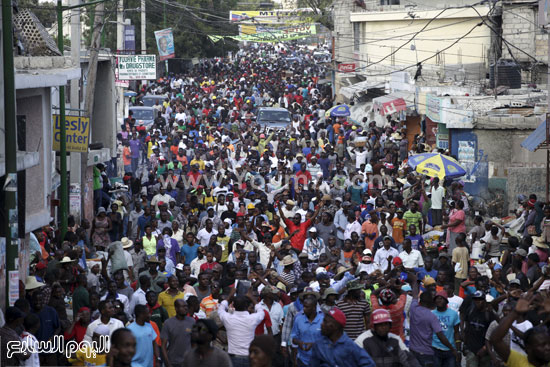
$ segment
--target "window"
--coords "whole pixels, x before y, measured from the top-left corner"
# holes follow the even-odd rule
[[[359,51],[360,41],[360,27],[361,23],[357,22],[354,22],[353,25],[353,39],[354,43],[353,46],[353,50],[357,52]]]

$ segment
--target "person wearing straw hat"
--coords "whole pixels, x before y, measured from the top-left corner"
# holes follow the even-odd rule
[[[40,282],[38,282],[35,276],[27,276],[25,284],[25,290],[29,296],[30,295],[35,291],[35,290],[45,286],[47,284]]]
[[[350,338],[354,339],[360,335],[368,326],[368,320],[371,310],[369,303],[364,298],[364,292],[363,294],[364,285],[357,280],[353,280],[346,284],[347,292],[343,299],[336,302],[336,306],[345,314],[347,322],[344,330]]]
[[[294,264],[296,263],[297,259],[293,257],[291,256],[293,255],[285,255],[280,263],[283,268],[283,269],[280,273],[281,278],[288,284],[294,284],[296,280],[296,275],[294,271]]]
[[[126,261],[127,266],[127,270],[124,270],[124,277],[126,281],[134,282],[134,269],[133,271],[134,266],[132,254],[130,253],[130,249],[134,246],[134,242],[127,237],[123,237],[120,242],[121,242],[124,256]]]

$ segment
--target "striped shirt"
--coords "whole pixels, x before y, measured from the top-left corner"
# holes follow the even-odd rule
[[[346,325],[344,329],[346,333],[351,339],[355,339],[362,333],[366,330],[365,323],[365,317],[369,315],[371,310],[369,303],[366,302],[366,300],[362,299],[354,303],[349,302],[345,299],[336,302],[336,306],[345,314],[346,318]]]
[[[207,318],[209,318],[211,313],[218,310],[218,300],[214,299],[212,295],[210,295],[202,299],[200,305],[200,309],[205,313]]]

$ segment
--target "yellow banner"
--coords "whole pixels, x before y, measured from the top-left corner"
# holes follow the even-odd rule
[[[88,117],[67,116],[65,118],[66,140],[66,150],[74,152],[88,152],[90,125]],[[56,151],[60,151],[60,125],[60,115],[52,115],[53,127],[53,149]]]
[[[311,9],[294,9],[292,10],[283,10],[261,11],[230,11],[230,21],[233,22],[265,24],[295,23],[311,23],[313,12]]]

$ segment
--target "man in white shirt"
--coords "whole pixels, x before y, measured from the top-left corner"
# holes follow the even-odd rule
[[[124,294],[118,292],[118,288],[117,284],[115,280],[110,280],[107,285],[107,290],[106,294],[101,297],[99,301],[103,301],[108,298],[112,300],[116,300],[120,301],[123,305],[124,309],[124,312],[128,315],[130,315],[129,304],[130,306],[129,297]]]
[[[114,314],[114,308],[112,302],[109,300],[104,300],[99,303],[98,308],[102,316],[88,325],[84,338],[84,341],[91,343],[93,334],[98,326],[103,325],[107,326],[109,328],[110,332],[109,336],[111,336],[114,331],[120,328],[124,328],[124,324],[119,320],[112,317]],[[110,340],[109,342],[109,348],[110,346]]]
[[[197,257],[193,260],[192,260],[190,264],[191,272],[191,276],[195,278],[197,278],[200,272],[200,266],[205,263],[207,262],[205,254],[205,248],[201,246],[199,246],[197,250]]]
[[[207,247],[210,241],[210,239],[213,235],[217,235],[218,231],[213,228],[213,222],[211,219],[207,219],[205,223],[205,228],[201,229],[197,234],[197,238],[200,242],[201,246],[206,247]]]
[[[362,164],[366,164],[368,162],[366,162],[368,151],[364,149],[364,147],[355,148],[349,147],[347,149],[349,154],[353,161],[353,159],[355,159],[356,165],[356,169],[359,170]]]
[[[350,212],[348,216],[348,223],[346,226],[344,233],[344,240],[351,239],[351,233],[356,232],[360,237],[361,233],[361,225],[357,219],[356,220],[354,212]]]
[[[372,250],[368,249],[363,250],[363,257],[362,255],[361,263],[358,264],[356,273],[359,274],[362,272],[367,272],[370,276],[374,271],[378,270],[382,270],[378,264],[373,262]]]
[[[411,240],[409,238],[405,238],[403,244],[403,251],[399,255],[399,256],[403,262],[403,266],[408,269],[418,268],[424,266],[424,263],[421,252],[412,248]]]
[[[166,189],[162,184],[159,190],[159,193],[154,196],[153,197],[151,201],[151,205],[155,207],[155,209],[158,213],[159,210],[158,205],[159,202],[168,203],[172,197],[170,195],[166,194]]]
[[[439,177],[434,177],[432,183],[430,191],[431,195],[431,202],[432,224],[433,226],[442,225],[442,220],[443,204],[445,193],[445,189],[439,185]]]
[[[232,314],[228,312],[228,300],[222,301],[218,309],[218,314],[227,331],[228,349],[227,351],[231,357],[234,366],[238,366],[244,364],[248,364],[249,347],[255,335],[255,328],[265,319],[265,313],[262,305],[257,303],[255,299],[249,294],[246,296],[238,296],[233,299],[233,303],[235,310]],[[255,312],[251,313],[247,312],[249,300],[255,304]],[[233,287],[229,295],[228,299],[232,299],[235,294],[237,287]]]
[[[139,281],[140,287],[133,294],[130,303],[130,316],[134,316],[134,310],[136,305],[146,305],[147,303],[146,298],[146,294],[149,289],[151,282],[150,277],[146,275],[141,275]]]
[[[302,252],[308,255],[308,260],[312,262],[318,262],[320,255],[327,252],[326,244],[324,243],[323,239],[318,237],[318,233],[316,227],[310,227],[308,232],[309,236],[304,243],[304,246]]]
[[[21,348],[23,353],[30,356],[21,363],[21,366],[32,367],[40,367],[40,362],[39,355],[38,351],[39,345],[36,335],[40,327],[40,320],[38,316],[33,313],[29,313],[25,318],[23,324],[25,329],[21,335],[21,338],[23,347]]]
[[[382,271],[386,271],[391,263],[391,260],[399,256],[399,252],[395,248],[391,247],[391,241],[385,238],[383,247],[377,250],[375,255],[374,262],[380,265]]]
[[[279,291],[275,287],[271,286],[267,286],[262,289],[261,294],[262,300],[260,303],[261,307],[269,313],[271,320],[272,324],[271,328],[273,337],[277,337],[280,333],[283,321],[284,315],[283,309],[279,302],[277,302],[278,298]]]

